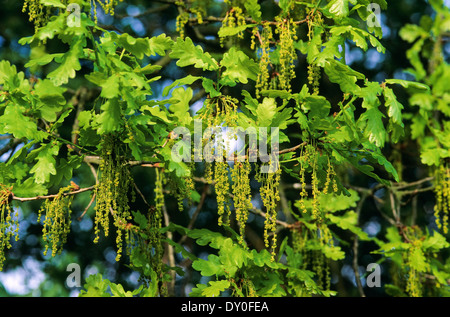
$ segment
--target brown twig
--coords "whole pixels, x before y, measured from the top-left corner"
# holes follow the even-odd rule
[[[28,197],[18,197],[13,194],[11,199],[16,200],[22,202],[39,200],[56,198],[59,194],[46,195],[42,196]],[[81,188],[77,190],[66,192],[62,194],[63,196],[74,195],[88,191],[93,190],[96,186],[94,185],[89,187],[83,188]]]
[[[173,246],[169,243],[166,243],[166,247],[169,264],[170,267],[175,267],[175,263],[174,250]],[[171,275],[171,278],[169,282],[167,282],[168,284],[167,288],[169,296],[173,295],[174,293],[175,281],[175,272],[174,270],[170,270],[169,274]],[[170,220],[165,203],[164,203],[162,207],[165,226],[167,226],[170,224]],[[168,239],[173,241],[173,236],[171,231],[167,231],[167,237]]]
[[[203,188],[202,194],[199,202],[193,215],[192,216],[190,221],[187,227],[189,230],[192,229],[199,214],[203,206],[208,192],[209,186],[209,185],[210,184],[206,183]],[[178,242],[178,244],[182,244],[187,238],[187,235],[183,235]]]
[[[223,17],[218,17],[211,16],[207,17],[203,17],[202,19],[203,23],[201,24],[210,23],[223,22],[225,18]],[[263,21],[259,22],[247,17],[248,18],[245,18],[246,23],[252,24],[256,24],[260,25],[264,24],[275,25],[279,24],[281,22],[275,21]],[[192,25],[196,25],[200,24],[198,18],[190,18],[188,22]],[[304,18],[306,19],[295,21],[292,22],[295,24],[302,24],[307,22],[309,18]]]
[[[142,193],[138,187],[136,183],[134,183],[135,190],[137,191],[137,192],[141,197],[146,205],[149,207],[151,206],[147,201],[145,197]]]
[[[359,237],[355,234],[354,236],[353,251],[353,259],[352,264],[355,276],[355,279],[357,286],[359,292],[361,297],[365,297],[365,295],[362,284],[360,278],[359,270],[358,257]],[[356,208],[357,220],[356,226],[357,225],[359,224],[359,218],[362,208],[363,205],[368,196],[368,193],[364,193],[361,197]]]
[[[81,221],[81,219],[87,212],[93,203],[95,199],[96,195],[95,191],[94,194],[93,194],[91,199],[89,203],[82,214],[78,217],[78,220]]]
[[[166,4],[155,8],[151,8],[138,14],[134,15],[123,14],[119,14],[115,13],[115,17],[120,19],[130,17],[134,18],[138,18],[147,15],[157,13],[161,11],[168,10],[166,9],[170,8],[171,4]]]

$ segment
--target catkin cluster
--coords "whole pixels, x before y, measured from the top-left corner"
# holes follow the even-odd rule
[[[70,231],[71,219],[71,206],[73,199],[73,195],[67,195],[69,192],[78,188],[77,184],[71,183],[70,185],[60,189],[56,197],[46,199],[42,205],[38,213],[38,222],[41,221],[42,214],[45,213],[45,217],[43,221],[43,227],[42,231],[45,248],[43,254],[47,255],[49,249],[51,244],[52,255],[53,257],[62,252],[63,246],[67,241],[67,236]]]
[[[258,29],[254,28],[255,37],[259,35],[260,51],[259,70],[256,82],[256,95],[259,99],[261,91],[265,90],[269,88],[270,74],[270,67],[271,63],[270,56],[271,49],[270,44],[273,40],[273,33],[272,28],[268,22],[264,22],[262,26],[262,30],[260,36]]]
[[[297,26],[294,22],[292,18],[283,18],[279,16],[276,17],[277,25],[275,31],[275,33],[279,35],[279,79],[278,77],[279,85],[279,89],[291,92],[291,81],[296,77],[295,70],[295,62],[297,59],[297,53],[294,44],[294,42],[298,40],[297,31]]]
[[[29,21],[34,23],[35,28],[35,32],[40,27],[46,24],[48,20],[51,13],[51,11],[50,13],[51,7],[43,5],[40,0],[25,0],[23,5],[22,12],[28,12],[29,17]]]
[[[299,174],[300,178],[301,188],[299,204],[301,209],[305,214],[307,211],[305,201],[308,197],[306,178],[307,170],[311,170],[310,174],[311,182],[311,189],[312,201],[311,214],[312,218],[320,222],[322,218],[319,203],[319,196],[322,194],[328,194],[331,186],[334,193],[338,192],[338,188],[336,178],[336,173],[332,164],[328,158],[328,165],[326,179],[321,192],[320,190],[318,174],[317,175],[318,165],[319,153],[314,146],[308,145],[302,150],[300,160],[300,170]]]
[[[155,194],[155,207],[159,214],[161,214],[163,210],[165,202],[164,191],[164,183],[165,179],[164,177],[164,173],[158,169],[156,169],[156,179],[154,192]]]
[[[260,195],[264,206],[266,210],[266,214],[264,226],[264,240],[266,248],[271,247],[272,259],[274,261],[276,254],[275,252],[277,243],[277,229],[276,225],[277,215],[277,207],[279,200],[280,202],[279,188],[281,173],[281,168],[278,168],[276,172],[272,173],[267,173],[264,175],[261,174],[258,178],[261,183],[260,191]]]
[[[232,128],[237,126],[237,114],[238,100],[229,96],[222,95],[218,97],[205,99],[204,111],[198,116],[202,121],[206,121],[206,125],[211,134],[210,136],[212,140],[207,140],[209,139],[204,137],[202,146],[205,150],[204,156],[205,160],[205,178],[209,183],[213,183],[214,173],[213,161],[221,161],[227,155],[226,153],[230,146],[231,139],[236,137],[233,132],[233,129],[227,130],[227,138],[222,138],[222,126],[228,127]],[[207,144],[207,141],[217,143],[209,148],[208,147],[213,143]],[[214,155],[217,158],[214,160]]]
[[[231,27],[231,28],[243,26],[246,24],[245,15],[241,7],[237,6],[233,6],[226,14],[222,22],[222,27]],[[243,39],[244,35],[243,31],[239,31],[234,38],[239,39]],[[220,40],[220,44],[223,48],[225,41],[226,37],[221,37]]]
[[[308,65],[308,83],[311,89],[311,94],[314,95],[319,95],[319,88],[321,75],[321,71],[320,67],[316,65],[312,64]]]
[[[40,26],[41,27],[44,26],[49,20],[52,13],[52,7],[49,5],[45,5],[39,0],[24,0],[24,4],[22,9],[23,13],[28,11],[29,21],[34,23],[36,32]],[[90,3],[93,9],[93,14],[95,23],[98,24],[97,9],[98,5],[102,8],[105,14],[114,15],[115,8],[119,2],[121,2],[124,0],[90,0]],[[61,4],[67,5],[71,2],[68,0],[61,0]]]
[[[222,125],[229,127],[236,127],[237,125],[238,114],[237,110],[239,101],[235,98],[224,95],[220,96],[206,99],[204,105],[204,111],[199,115],[199,119],[206,121],[207,128],[214,127],[218,127]]]
[[[319,88],[321,76],[321,70],[320,66],[316,65],[313,63],[308,65],[308,83],[310,88],[313,95],[319,95]],[[307,35],[310,43],[310,45],[314,45],[311,42],[314,36],[314,26],[321,26],[324,22],[322,15],[319,10],[315,10],[311,11],[311,9],[307,9],[308,14],[310,18],[308,20],[308,31]]]
[[[231,172],[231,176],[233,183],[233,201],[236,214],[236,219],[239,225],[240,237],[240,241],[244,246],[245,229],[249,211],[252,207],[251,198],[250,175],[251,171],[251,166],[248,160],[243,161],[245,162],[235,162],[235,163]]]
[[[103,137],[101,144],[102,148],[101,160],[99,168],[100,172],[99,182],[95,190],[96,200],[95,212],[96,211],[94,228],[95,236],[94,242],[97,243],[99,239],[99,234],[102,227],[105,236],[109,235],[110,215],[111,214],[117,235],[116,237],[117,253],[116,259],[118,262],[122,254],[123,240],[123,233],[129,229],[127,225],[131,217],[129,202],[130,204],[129,194],[131,193],[131,201],[134,201],[134,191],[130,190],[132,181],[125,157],[121,148],[122,144],[112,135],[108,135]]]
[[[228,163],[224,160],[219,160],[215,162],[214,178],[215,182],[215,191],[217,196],[218,214],[219,217],[218,222],[219,225],[230,225],[231,203],[229,197],[230,190],[229,173],[229,167]]]
[[[450,167],[446,164],[442,163],[435,171],[435,190],[436,203],[434,208],[434,212],[436,224],[438,228],[444,232],[444,234],[448,234],[448,219],[450,207]]]
[[[105,13],[105,14],[114,15],[114,11],[119,2],[122,2],[124,0],[97,0],[92,2],[97,2],[99,3]]]
[[[190,171],[190,173],[188,176],[184,176],[178,179],[178,178],[174,176],[172,177],[164,178],[164,183],[167,183],[168,190],[169,190],[173,197],[176,197],[178,209],[181,213],[184,209],[184,204],[185,198],[189,206],[192,202],[191,192],[195,190],[194,178],[195,166],[194,158],[192,158],[191,162],[187,162],[186,164]]]
[[[315,272],[316,282],[320,289],[330,289],[331,285],[331,281],[330,260],[324,255],[323,248],[327,245],[331,246],[334,245],[330,229],[324,224],[319,225],[316,230],[310,230],[300,222],[297,222],[291,229],[292,245],[295,252],[302,254],[302,269],[308,269]]]
[[[251,199],[250,175],[252,168],[247,156],[243,160],[235,158],[233,168],[228,163],[228,152],[232,140],[237,138],[236,130],[232,129],[237,127],[238,114],[237,110],[238,106],[238,100],[229,96],[221,96],[211,99],[207,99],[205,103],[205,111],[200,115],[200,119],[206,120],[208,128],[214,127],[218,127],[217,132],[218,132],[215,146],[211,148],[211,152],[204,155],[215,155],[214,162],[207,160],[206,165],[205,178],[211,182],[214,178],[214,186],[217,197],[218,209],[218,221],[219,225],[230,225],[231,206],[233,205],[236,216],[236,220],[239,226],[240,236],[240,242],[244,245],[245,228],[248,217],[248,211],[252,208]],[[231,129],[224,131],[221,130],[222,125]],[[226,134],[226,137],[218,137],[222,133]],[[230,198],[230,192],[233,196],[232,202]]]
[[[15,241],[18,241],[19,237],[18,231],[19,231],[18,213],[16,209],[15,213],[10,206],[10,201],[11,191],[5,185],[0,185],[0,271],[4,270],[3,269],[3,264],[6,259],[5,254],[6,249],[11,248],[11,238],[15,236]]]
[[[292,245],[293,249],[296,253],[300,253],[303,255],[304,252],[306,247],[307,237],[307,233],[306,229],[305,231],[301,222],[298,222],[291,226],[290,232],[292,241]]]
[[[421,272],[417,271],[413,262],[417,252],[423,253],[421,247],[422,244],[420,240],[415,240],[411,242],[410,248],[405,252],[403,256],[407,271],[406,284],[406,293],[411,297],[422,297],[422,276]]]
[[[175,4],[178,8],[179,13],[176,19],[176,30],[181,38],[184,39],[185,35],[185,27],[191,17],[195,18],[197,24],[203,24],[203,19],[207,14],[207,9],[211,4],[211,0],[189,0],[191,1],[176,0]]]
[[[188,12],[184,10],[183,10],[177,15],[176,22],[176,30],[178,33],[180,38],[184,39],[185,35],[185,25],[188,23],[189,19],[190,16]]]
[[[103,10],[105,14],[109,14],[109,15],[113,16],[115,12],[115,8],[119,2],[121,2],[124,0],[90,0],[92,4],[93,10],[94,20],[96,24],[98,23],[97,10],[97,2]]]
[[[162,258],[164,254],[164,250],[162,242],[162,235],[160,229],[161,229],[163,210],[165,204],[164,189],[165,178],[164,171],[157,169],[156,170],[155,197],[155,208],[150,208],[149,213],[149,243],[154,250],[150,256],[150,263],[153,269],[156,273],[159,279],[162,279],[163,275],[163,268],[162,270],[163,263]]]

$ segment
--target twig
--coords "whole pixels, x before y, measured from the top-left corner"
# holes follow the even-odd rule
[[[400,217],[398,213],[397,214],[397,209],[395,205],[395,199],[394,194],[391,190],[389,193],[390,197],[391,209],[396,222],[396,224],[400,224]]]
[[[249,211],[264,218],[266,217],[266,213],[259,209],[255,208],[250,208]],[[285,228],[292,228],[294,225],[277,219],[276,222],[279,225]]]
[[[131,167],[138,166],[147,167],[162,168],[162,164],[158,162],[146,161],[129,161],[125,164]],[[87,154],[84,158],[84,162],[87,163],[96,164],[100,164],[100,160],[101,160],[100,156],[88,155]]]
[[[430,191],[434,190],[435,186],[433,186],[435,185],[424,188],[419,188],[412,190],[403,191],[399,191],[398,194],[403,195],[415,195],[419,193]]]
[[[355,276],[355,279],[357,286],[359,292],[361,297],[365,297],[365,295],[362,284],[360,278],[359,270],[358,257],[359,237],[355,234],[354,236],[353,251],[353,259],[352,263]],[[362,208],[363,205],[369,194],[368,193],[364,193],[361,197],[358,203],[356,210],[357,217],[357,221],[356,225],[360,224],[359,223],[359,218]]]
[[[301,147],[307,145],[307,142],[303,142],[303,143],[297,145],[293,147],[279,151],[278,154],[283,154],[287,153],[294,152]]]
[[[202,194],[199,202],[193,215],[192,216],[190,221],[187,227],[189,230],[192,229],[199,214],[202,208],[208,192],[209,186],[209,184],[205,184],[203,188]],[[183,235],[178,242],[178,244],[182,244],[187,238],[187,235]]]
[[[166,4],[159,7],[153,8],[151,8],[147,10],[135,15],[121,14],[117,14],[117,13],[114,15],[115,17],[120,19],[130,17],[134,18],[138,18],[146,15],[153,14],[158,12],[163,11],[167,9],[172,5],[170,4]]]
[[[275,25],[279,24],[281,22],[275,21],[264,21],[258,22],[251,18],[246,17],[248,18],[245,18],[246,23],[262,25],[264,22],[264,24]],[[204,17],[202,18],[203,22],[203,24],[207,23],[211,23],[222,22],[226,18],[222,17],[218,17],[210,16],[208,17]],[[189,22],[190,25],[196,25],[200,24],[198,18],[190,18],[188,22]],[[298,24],[302,24],[307,22],[309,18],[304,18],[306,19],[295,21],[291,23]]]
[[[417,206],[418,196],[414,196],[412,199],[412,209],[411,222],[411,226],[414,226],[416,221],[417,215]]]
[[[136,190],[143,200],[146,205],[150,207],[150,205],[147,201],[145,197],[142,193],[138,187],[136,183],[134,183],[134,186]]]
[[[175,265],[174,250],[172,245],[168,243],[166,243],[168,260],[169,260],[169,266],[171,267],[175,267]],[[169,284],[167,288],[169,296],[174,294],[175,278],[175,271],[171,270],[169,274],[171,275],[171,281],[167,283]],[[170,225],[170,221],[169,217],[165,203],[164,203],[162,207],[165,225],[166,226]],[[171,231],[167,231],[167,237],[169,240],[173,240],[173,236]]]
[[[413,182],[405,183],[404,182],[400,183],[393,184],[393,187],[397,188],[395,189],[400,189],[408,187],[417,186],[415,185],[420,185],[426,182],[433,181],[435,177],[427,177]]]
[[[100,183],[98,181],[98,176],[96,171],[92,164],[90,162],[86,162],[90,169],[95,179],[96,184]]]
[[[77,110],[74,121],[72,127],[72,142],[73,144],[77,144],[79,132],[79,122],[78,118],[80,113],[84,110],[84,106],[87,99],[88,99],[88,95],[89,91],[84,87],[82,87],[76,91],[74,96],[72,97],[71,102],[74,106],[77,106]],[[74,148],[75,151],[78,148]]]
[[[28,201],[32,201],[46,199],[56,198],[59,194],[47,195],[43,196],[27,197],[18,197],[13,194],[11,199],[16,200],[22,202]],[[92,190],[97,186],[94,185],[89,187],[84,188],[80,188],[80,189],[68,192],[66,192],[62,194],[63,196],[74,195],[84,192]]]
[[[91,199],[89,203],[82,214],[78,217],[78,220],[81,221],[81,219],[87,212],[91,206],[95,199],[96,195],[95,191],[94,194],[93,194]]]

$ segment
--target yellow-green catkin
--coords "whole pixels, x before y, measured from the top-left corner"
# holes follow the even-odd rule
[[[188,176],[183,176],[181,185],[173,180],[169,180],[172,186],[171,190],[177,198],[178,205],[178,209],[181,213],[184,209],[184,202],[186,198],[188,205],[192,205],[192,200],[191,193],[195,190],[194,177],[195,168],[194,155],[192,155],[191,163],[190,161],[185,164],[188,166],[190,173]]]
[[[311,173],[311,185],[312,201],[311,214],[313,219],[320,221],[321,218],[319,202],[319,197],[321,193],[319,187],[319,182],[317,173],[318,165],[318,152],[313,145],[307,146],[305,154],[307,158],[308,163],[312,170]]]
[[[99,234],[102,227],[105,236],[108,236],[110,223],[110,213],[112,217],[117,234],[116,239],[117,253],[116,260],[119,261],[122,253],[124,231],[129,230],[128,221],[132,219],[129,205],[130,201],[129,197],[132,181],[129,169],[126,164],[126,160],[122,152],[122,144],[112,135],[105,135],[101,141],[102,151],[99,168],[100,172],[99,182],[95,191],[96,199],[94,232],[95,236],[94,242],[97,243],[99,239]],[[131,202],[134,198],[132,190]]]
[[[180,38],[184,39],[185,35],[185,28],[190,19],[197,24],[203,24],[204,19],[207,15],[207,8],[209,8],[211,4],[211,0],[191,0],[189,1],[177,0],[173,3],[178,7],[178,15],[176,19],[176,30],[178,33]]]
[[[326,179],[323,189],[322,193],[325,195],[329,193],[330,186],[332,185],[332,189],[335,194],[338,191],[336,179],[336,173],[332,164],[328,157],[328,165]]]
[[[301,222],[297,222],[292,226],[290,230],[292,242],[292,247],[295,253],[297,253],[302,255],[302,269],[306,269],[307,268],[308,260],[307,254],[308,254],[306,246],[307,244],[308,236],[308,232],[302,224]]]
[[[185,38],[185,27],[189,20],[189,14],[187,11],[183,10],[181,10],[176,19],[176,30],[178,33],[180,38],[183,39]]]
[[[289,93],[291,90],[291,81],[296,77],[295,70],[295,62],[297,59],[297,54],[294,42],[298,40],[297,33],[297,26],[291,18],[283,18],[279,16],[276,17],[277,25],[275,31],[275,33],[279,35],[279,74],[278,78],[279,84],[279,89],[288,91]]]
[[[105,1],[100,0],[96,0],[101,6],[102,7],[105,14],[114,15],[115,11],[115,7],[119,4],[117,3],[124,1],[122,0],[103,0]]]
[[[226,14],[222,22],[222,28],[231,28],[240,27],[246,25],[246,22],[245,15],[241,7],[237,6],[233,6]],[[233,35],[233,39],[243,39],[244,35],[243,31],[239,31],[234,37]],[[220,37],[220,45],[223,47],[225,43],[225,38],[226,40],[227,36],[222,36],[224,37]]]
[[[301,149],[300,162],[300,173],[299,171],[301,189],[299,202],[300,204],[300,210],[304,213],[308,212],[305,203],[305,199],[307,199],[308,195],[308,193],[306,189],[307,186],[305,178],[306,172],[306,167],[308,158],[307,156],[303,154],[303,148]]]
[[[435,191],[436,202],[434,208],[434,214],[437,227],[445,234],[449,233],[448,232],[448,219],[450,207],[450,166],[442,162],[435,172],[435,186],[434,193]]]
[[[118,4],[118,3],[124,1],[122,0],[90,0],[91,4],[93,8],[93,14],[95,23],[98,24],[97,7],[98,4],[103,9],[104,13],[113,16],[115,13],[115,8]]]
[[[332,247],[334,246],[334,242],[333,237],[331,231],[327,225],[322,223],[320,223],[318,228],[320,236],[319,236],[322,247],[323,248],[327,246]],[[322,258],[324,272],[323,275],[323,282],[322,287],[325,289],[329,290],[331,286],[330,262],[329,257],[328,259],[322,251],[322,255],[323,259]]]
[[[164,248],[161,231],[163,215],[163,210],[155,208],[150,208],[149,215],[150,232],[149,233],[149,243],[152,248],[146,247],[147,250],[152,250],[153,247],[154,252],[149,252],[151,253],[150,260],[150,264],[157,276],[159,281],[163,281],[165,271],[163,270],[164,264],[163,258],[164,254]],[[167,296],[167,288],[160,282],[160,296]]]
[[[0,271],[4,270],[3,269],[4,261],[6,260],[5,253],[6,250],[12,248],[11,242],[11,238],[15,236],[15,241],[19,241],[19,232],[18,212],[17,210],[14,212],[10,205],[10,201],[11,193],[10,189],[5,186],[0,184]]]
[[[318,65],[312,64],[308,64],[308,82],[310,89],[310,93],[314,95],[319,95],[319,90],[321,75],[321,69]],[[312,9],[306,9],[309,13],[308,26],[308,31],[307,35],[309,39],[310,45],[314,45],[311,42],[314,36],[318,36],[314,34],[314,27],[322,25],[324,21],[321,13],[317,10],[310,11]]]
[[[266,248],[271,248],[272,261],[274,261],[276,256],[277,236],[277,228],[276,224],[277,218],[277,207],[279,200],[280,202],[279,188],[281,173],[281,169],[279,168],[273,173],[268,173],[260,178],[262,182],[260,189],[260,193],[263,204],[266,210],[266,214],[264,226],[264,240]]]
[[[217,197],[218,213],[218,225],[224,225],[222,224],[229,225],[230,223],[230,212],[231,214],[229,194],[230,193],[229,172],[229,167],[228,163],[224,160],[218,160],[214,162],[215,166],[214,177],[215,182],[214,184]]]
[[[321,75],[321,71],[319,66],[310,64],[309,66],[308,64],[308,82],[311,89],[311,91],[310,91],[312,95],[319,95],[319,88]]]
[[[156,210],[160,213],[162,213],[165,204],[164,187],[164,172],[158,169],[155,170],[156,174],[156,179],[154,192],[155,194],[155,204]]]
[[[55,198],[49,198],[45,200],[38,213],[38,222],[40,222],[43,213],[45,213],[45,217],[43,221],[43,227],[42,231],[45,248],[43,254],[46,256],[51,245],[52,257],[62,253],[63,246],[67,241],[67,236],[70,231],[71,219],[71,206],[74,195],[67,194],[76,188],[74,184],[69,185],[69,186],[61,188]]]
[[[417,240],[412,241],[408,250],[404,255],[405,259],[404,259],[406,266],[407,271],[406,286],[406,293],[411,297],[422,297],[422,274],[417,270],[414,262],[417,257],[417,253],[422,253],[422,249],[421,248],[422,244],[421,240],[417,239]],[[423,258],[423,254],[419,255]]]
[[[244,244],[245,229],[249,211],[252,207],[251,198],[251,190],[250,181],[251,165],[248,159],[243,162],[235,162],[232,170],[231,171],[231,176],[233,184],[232,186],[233,200],[236,215],[236,219],[238,223],[239,227],[240,237],[240,242],[243,246]]]
[[[41,27],[47,23],[50,16],[51,12],[50,13],[51,8],[50,6],[46,6],[42,4],[40,0],[25,0],[24,3],[22,10],[24,12],[28,12],[29,17],[29,21],[34,23],[36,33],[38,29],[40,27]]]
[[[300,176],[301,188],[299,204],[302,212],[306,214],[307,210],[305,203],[305,199],[308,197],[308,193],[306,189],[307,185],[305,179],[307,168],[311,170],[311,214],[312,218],[320,222],[321,218],[321,214],[319,202],[319,197],[322,193],[319,187],[319,181],[317,173],[318,165],[318,158],[319,154],[313,145],[308,145],[301,151],[300,165],[301,163]],[[338,187],[333,184],[333,190]],[[330,183],[331,181],[331,171],[330,173]]]
[[[207,98],[204,103],[204,111],[199,115],[199,119],[206,122],[206,128],[222,126],[223,124],[227,127],[233,127],[237,126],[238,114],[237,110],[239,101],[235,98],[226,95],[222,95],[217,97],[211,98]]]
[[[164,171],[159,169],[155,170],[156,175],[155,186],[154,190],[155,196],[154,200],[155,204],[155,208],[150,208],[149,213],[149,221],[150,227],[149,242],[154,249],[155,250],[154,254],[151,258],[151,264],[160,279],[163,275],[162,268],[163,246],[161,242],[161,232],[160,232],[164,210],[165,204],[165,197],[164,193],[165,177]]]
[[[273,33],[271,25],[267,22],[263,22],[261,34],[259,35],[260,51],[259,66],[259,70],[256,82],[256,95],[259,99],[261,91],[265,90],[269,88],[270,75],[269,71],[270,65],[270,45],[273,40]]]

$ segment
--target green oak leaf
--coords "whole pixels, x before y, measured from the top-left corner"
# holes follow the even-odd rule
[[[174,59],[179,59],[176,63],[178,66],[183,67],[193,65],[194,67],[212,71],[217,70],[219,67],[217,62],[208,52],[204,52],[201,46],[195,46],[191,39],[188,36],[184,41],[182,38],[178,37],[175,43],[169,56]]]
[[[150,52],[150,56],[159,55],[159,56],[163,56],[165,55],[165,51],[171,49],[174,43],[172,39],[165,34],[164,33],[157,36],[148,39]]]
[[[47,135],[44,131],[39,131],[36,123],[32,119],[28,117],[23,115],[23,112],[18,105],[9,104],[5,109],[4,113],[0,118],[0,133],[3,134],[8,133],[13,134],[15,138],[22,139],[20,138],[25,138],[29,140],[33,140],[40,141],[44,139]]]
[[[218,256],[213,254],[208,255],[208,260],[205,260],[200,258],[193,262],[192,265],[193,268],[201,273],[202,276],[215,276],[220,275],[224,272],[223,271],[222,265]]]
[[[356,5],[357,0],[331,0],[326,7],[326,9],[338,19],[347,17],[349,14],[349,2],[350,2],[354,5]]]
[[[365,111],[361,116],[359,120],[365,123],[364,135],[368,138],[369,141],[379,147],[383,147],[385,143],[386,135],[386,131],[384,127],[382,119],[384,118],[384,115],[379,111],[377,107],[373,107]]]
[[[230,287],[230,281],[226,280],[220,280],[218,281],[212,281],[208,282],[209,286],[205,287],[202,291],[202,295],[206,296],[207,297],[216,297],[220,295],[220,293]]]
[[[76,72],[80,70],[81,66],[78,59],[84,55],[83,51],[84,39],[80,38],[75,38],[73,43],[72,43],[69,51],[65,53],[60,57],[56,57],[55,61],[60,64],[56,69],[49,73],[47,77],[57,86],[67,84],[70,78],[75,78]]]
[[[31,168],[30,173],[34,174],[35,179],[36,183],[41,184],[48,182],[50,179],[50,175],[56,175],[56,161],[54,156],[58,155],[59,151],[59,146],[51,143],[43,145],[39,148],[30,152],[30,156],[36,156],[37,163]]]
[[[352,69],[348,66],[335,60],[327,60],[324,65],[324,70],[330,81],[339,85],[341,89],[344,93],[354,93],[360,89],[360,88],[356,83],[358,79],[365,79],[364,75]]]
[[[259,67],[257,63],[246,55],[244,52],[237,50],[234,46],[226,53],[225,53],[221,62],[221,66],[226,68],[225,69],[222,74],[221,82],[234,87],[235,82],[239,82],[244,84],[248,83],[248,79],[255,81],[259,72]]]
[[[117,98],[113,98],[107,100],[101,107],[102,112],[96,117],[94,121],[98,128],[97,133],[100,135],[108,133],[119,130],[123,123],[121,106],[119,101]]]
[[[262,102],[263,103],[258,104],[258,106],[255,111],[255,114],[257,117],[258,126],[263,127],[269,127],[276,113],[276,103],[275,99],[271,98],[265,97]]]

